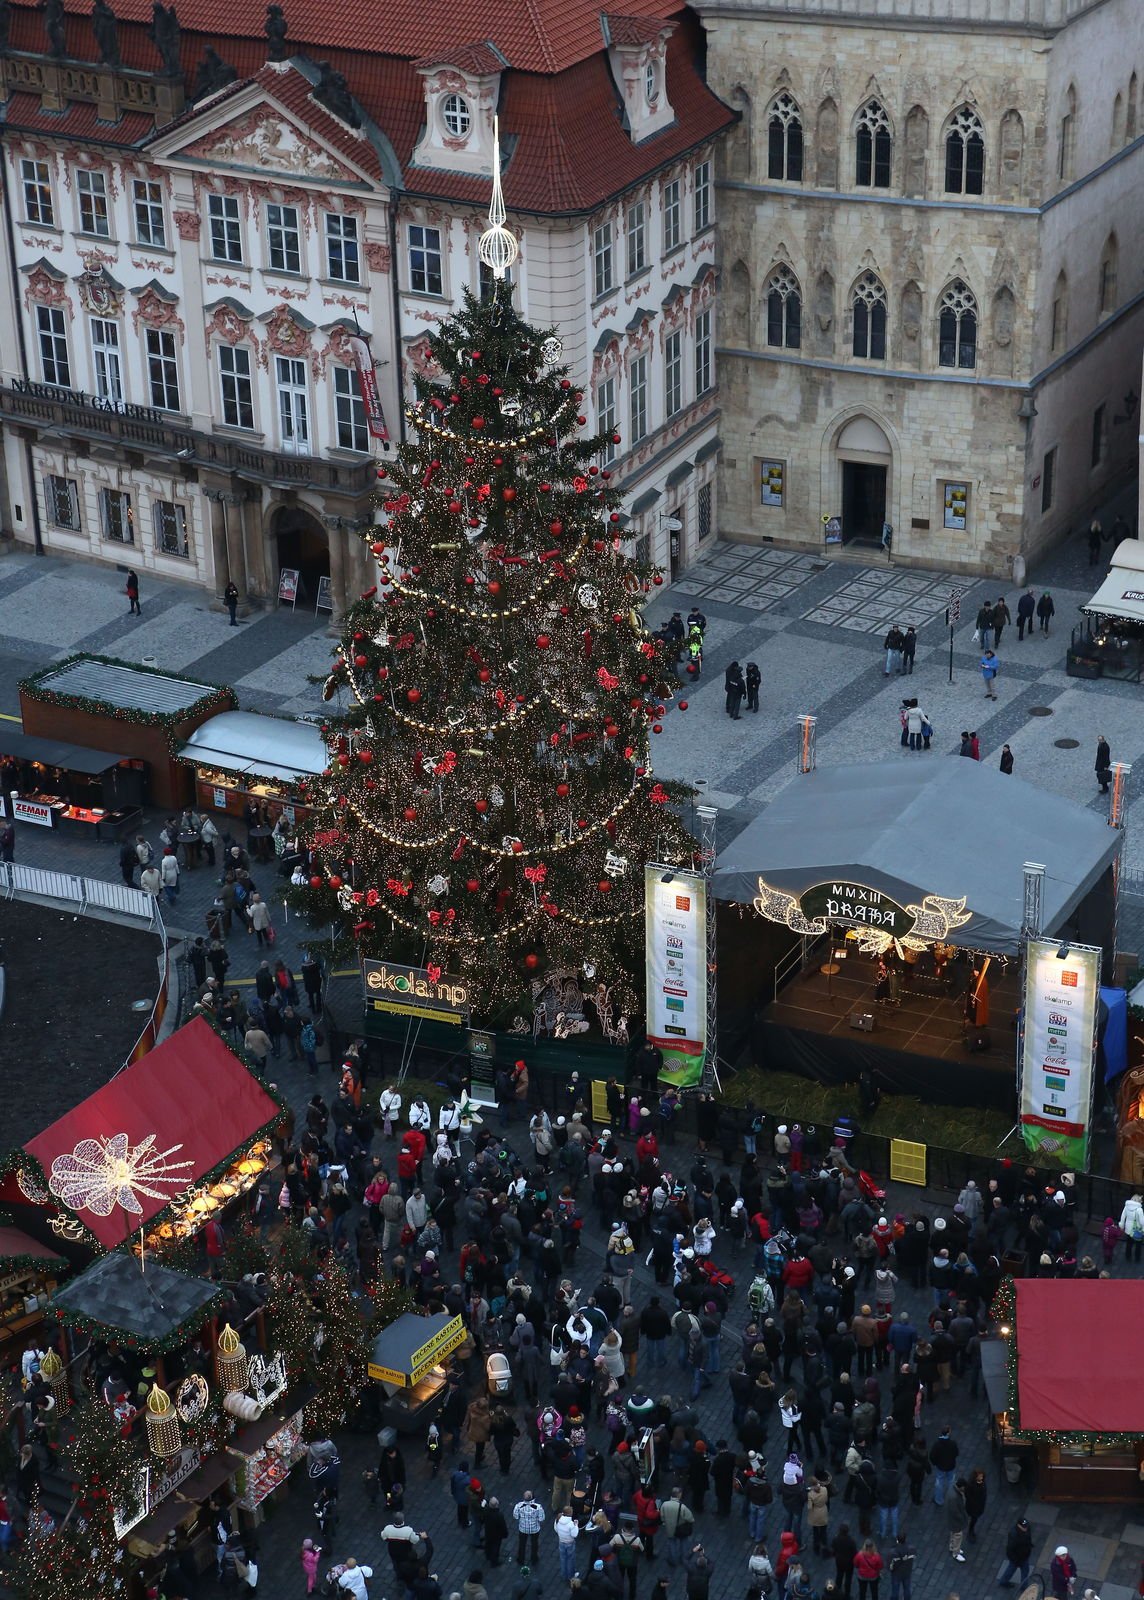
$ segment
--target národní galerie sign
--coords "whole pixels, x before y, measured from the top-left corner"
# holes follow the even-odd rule
[[[904,938],[912,932],[916,921],[915,913],[874,888],[852,882],[833,880],[816,885],[799,896],[798,905],[809,921],[825,917],[831,923],[849,923],[879,930],[897,938]]]
[[[362,969],[366,1005],[369,1009],[459,1024],[469,1015],[471,1005],[469,985],[462,978],[444,973],[437,967],[419,969],[403,964],[364,959]]]

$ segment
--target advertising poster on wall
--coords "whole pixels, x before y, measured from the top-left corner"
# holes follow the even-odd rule
[[[707,1009],[706,936],[706,883],[701,876],[649,864],[645,869],[645,906],[647,1035],[663,1052],[665,1065],[662,1077],[678,1086],[692,1086],[701,1082],[705,1050]]]
[[[1096,1011],[1099,994],[1101,950],[1063,945],[1057,940],[1033,940],[1027,947],[1020,1119],[1024,1141],[1029,1152],[1057,1156],[1078,1170],[1086,1170],[1095,1050]]]

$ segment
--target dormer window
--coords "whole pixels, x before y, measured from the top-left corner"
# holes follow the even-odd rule
[[[657,64],[649,61],[645,68],[645,95],[649,107],[654,107],[658,98],[659,90],[659,76]]]
[[[460,139],[467,137],[471,126],[471,115],[467,101],[461,95],[453,93],[444,97],[442,103],[442,119],[449,137]]]
[[[613,79],[622,96],[626,129],[633,143],[638,144],[660,132],[672,123],[675,113],[670,102],[671,77],[668,58],[668,42],[677,25],[674,20],[664,18],[640,17],[608,12],[601,15],[601,25]]]

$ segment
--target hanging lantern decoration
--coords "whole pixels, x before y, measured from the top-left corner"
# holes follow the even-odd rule
[[[72,1399],[65,1369],[60,1357],[55,1350],[49,1350],[42,1359],[40,1365],[40,1375],[47,1382],[58,1416],[71,1409]]]
[[[227,1323],[220,1334],[216,1352],[216,1372],[218,1381],[224,1392],[245,1391],[249,1380],[249,1369],[246,1351],[233,1327]]]
[[[155,1456],[165,1458],[177,1454],[182,1448],[181,1433],[177,1414],[168,1394],[154,1382],[148,1395],[146,1403],[146,1428],[149,1450]]]

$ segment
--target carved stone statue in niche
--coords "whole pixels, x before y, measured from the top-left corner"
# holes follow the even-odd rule
[[[900,304],[901,344],[900,356],[903,363],[913,367],[919,366],[921,361],[922,301],[920,288],[916,282],[910,281],[903,287]]]
[[[816,353],[823,356],[833,355],[834,350],[834,338],[835,294],[834,281],[830,273],[825,270],[819,274],[815,288],[813,332]]]
[[[731,270],[729,283],[731,312],[730,329],[736,344],[746,346],[749,337],[751,289],[748,269],[742,260],[737,260]]]
[[[752,113],[750,96],[742,86],[736,86],[731,97],[733,108],[738,111],[740,118],[738,127],[731,132],[727,142],[728,175],[733,180],[745,181],[750,179],[752,166],[752,140],[753,136]]]
[[[920,198],[925,195],[926,173],[926,158],[928,146],[928,117],[922,106],[914,105],[908,113],[905,126],[905,150],[903,179],[906,196]]]
[[[1015,297],[1008,285],[1002,285],[994,295],[992,313],[992,347],[990,367],[996,376],[1012,376],[1014,368],[1015,346]]]
[[[833,100],[827,99],[820,106],[817,118],[816,140],[817,162],[816,183],[819,188],[836,188],[838,183],[839,121],[837,106]]]

